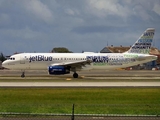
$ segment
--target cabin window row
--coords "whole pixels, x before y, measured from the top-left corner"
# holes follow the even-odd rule
[[[53,60],[86,60],[86,58],[53,58]]]

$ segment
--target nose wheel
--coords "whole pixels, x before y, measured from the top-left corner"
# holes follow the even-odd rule
[[[78,78],[78,74],[76,72],[73,74],[73,78]]]
[[[24,78],[25,76],[25,72],[22,72],[21,77]]]

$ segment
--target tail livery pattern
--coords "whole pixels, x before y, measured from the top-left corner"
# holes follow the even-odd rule
[[[153,38],[155,30],[154,28],[148,28],[139,38],[128,51],[128,53],[134,53],[145,54],[149,54],[150,50],[153,40]]]

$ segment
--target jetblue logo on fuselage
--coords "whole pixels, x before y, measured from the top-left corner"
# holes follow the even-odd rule
[[[34,56],[30,56],[29,61],[29,62],[36,61],[52,61],[53,60],[52,56],[47,56],[41,55],[38,55]]]

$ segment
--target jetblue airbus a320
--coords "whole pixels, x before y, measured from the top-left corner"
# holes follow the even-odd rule
[[[152,55],[148,55],[151,47],[151,43],[153,42],[153,38],[155,30],[154,28],[148,28],[139,38],[127,52],[121,53],[94,53],[90,52],[80,53],[22,53],[13,55],[8,59],[2,63],[2,66],[6,68],[17,70],[21,70],[23,72],[22,73],[21,77],[25,77],[25,70],[44,70],[48,69],[48,73],[51,75],[57,75],[68,74],[72,71],[73,72],[73,76],[74,78],[78,78],[78,76],[77,71],[85,69],[104,69],[104,70],[108,69],[123,68],[132,66],[148,62],[153,61],[157,59],[157,56]]]

